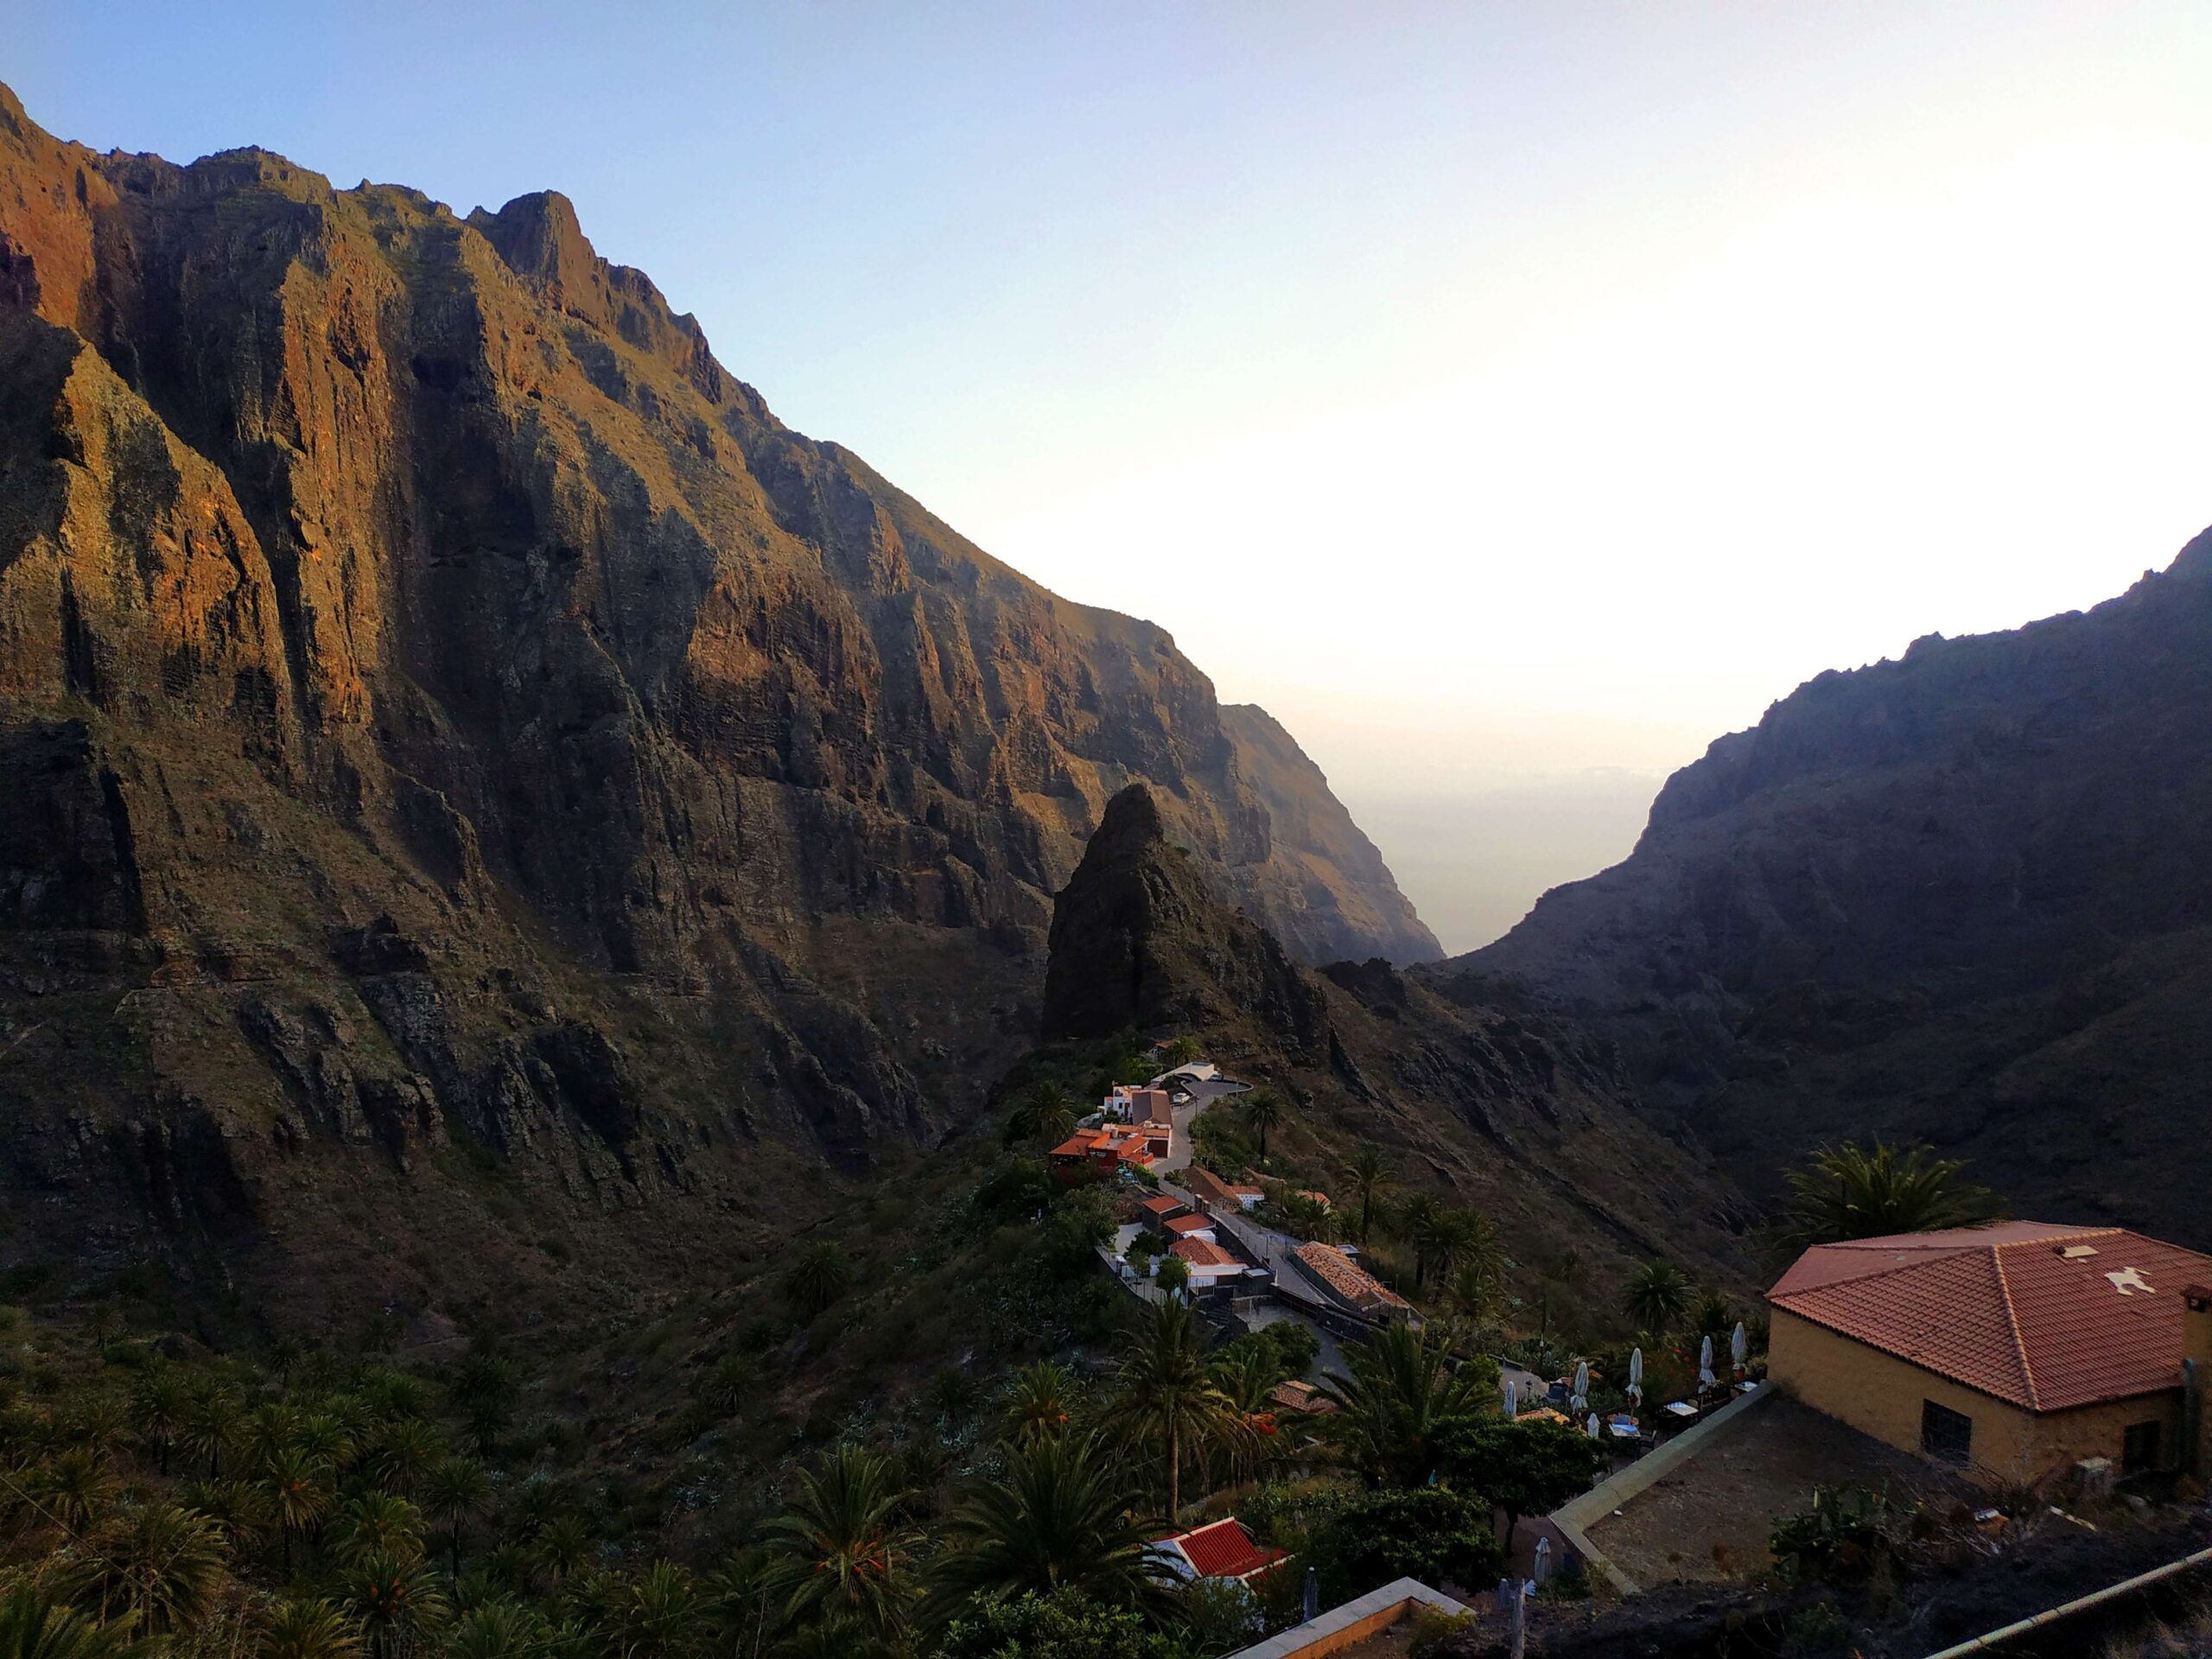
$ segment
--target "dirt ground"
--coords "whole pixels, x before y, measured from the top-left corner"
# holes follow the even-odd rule
[[[1591,1541],[1641,1588],[1675,1582],[1728,1582],[1761,1573],[1770,1565],[1767,1541],[1778,1518],[1809,1507],[1815,1485],[1856,1484],[1891,1492],[1894,1502],[1910,1502],[1910,1494],[1955,1490],[1930,1466],[1785,1397],[1770,1401],[1676,1470],[1587,1529]]]

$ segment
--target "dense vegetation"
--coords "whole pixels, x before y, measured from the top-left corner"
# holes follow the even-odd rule
[[[687,1299],[583,1343],[485,1331],[410,1345],[385,1326],[315,1348],[244,1343],[228,1355],[182,1336],[141,1301],[124,1320],[50,1298],[43,1313],[0,1313],[0,1659],[162,1643],[181,1652],[308,1659],[410,1655],[861,1655],[1205,1659],[1293,1620],[1308,1567],[1331,1602],[1402,1574],[1479,1586],[1499,1568],[1495,1516],[1542,1513],[1588,1484],[1602,1450],[1560,1421],[1502,1420],[1495,1354],[1559,1376],[1586,1359],[1592,1409],[1622,1405],[1628,1345],[1641,1344],[1654,1398],[1692,1388],[1698,1338],[1725,1341],[1739,1314],[1726,1297],[1655,1262],[1602,1300],[1571,1259],[1518,1260],[1484,1216],[1402,1181],[1371,1148],[1338,1147],[1280,1100],[1221,1106],[1201,1121],[1200,1153],[1219,1172],[1264,1185],[1263,1217],[1303,1236],[1364,1241],[1363,1260],[1423,1309],[1425,1329],[1389,1325],[1347,1351],[1347,1374],[1322,1379],[1331,1414],[1279,1409],[1276,1385],[1313,1373],[1316,1338],[1295,1322],[1230,1338],[1185,1302],[1141,1302],[1098,1270],[1096,1251],[1143,1195],[1143,1183],[1061,1185],[1044,1158],[1100,1083],[1143,1075],[1148,1059],[1127,1039],[1040,1053],[1007,1084],[1001,1110],[967,1148],[868,1200],[849,1226],[795,1240],[776,1268],[714,1300]],[[1148,1541],[1232,1511],[1295,1564],[1243,1587],[1173,1580]]]

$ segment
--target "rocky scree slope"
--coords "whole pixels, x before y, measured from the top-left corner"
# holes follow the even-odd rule
[[[1443,994],[1488,1005],[1505,998],[1576,1019],[1611,1041],[1649,1108],[1690,1126],[1745,1183],[1770,1189],[1776,1170],[1818,1141],[1845,1136],[1923,1137],[1972,1161],[2016,1213],[2122,1223],[2199,1248],[2212,1246],[2212,531],[2119,598],[2006,633],[1917,641],[1902,660],[1816,678],[1667,782],[1632,856],[1601,874],[1549,893],[1498,943],[1423,973]]]
[[[1380,861],[1287,739],[1255,744],[1160,628],[1058,599],[980,551],[845,451],[784,428],[641,273],[600,260],[558,194],[461,218],[412,189],[346,190],[258,149],[175,163],[57,142],[0,88],[0,1268],[73,1249],[92,1264],[154,1249],[306,1296],[407,1304],[455,1283],[561,1281],[568,1296],[677,1279],[779,1236],[827,1160],[854,1167],[957,1121],[1033,1031],[1049,906],[1111,793],[1143,778],[1204,878],[1311,957],[1439,954]]]
[[[1755,1270],[1742,1237],[1751,1208],[1694,1154],[1665,1139],[1625,1103],[1626,1083],[1604,1047],[1551,1018],[1444,997],[1380,958],[1312,969],[1297,962],[1262,925],[1217,900],[1195,860],[1173,842],[1152,789],[1134,784],[1115,798],[1054,911],[1043,1014],[1047,1036],[1088,1039],[1122,1030],[1194,1032],[1232,1075],[1278,1086],[1311,1129],[1340,1157],[1362,1141],[1391,1148],[1406,1186],[1447,1189],[1456,1201],[1476,1203],[1500,1224],[1509,1254],[1526,1264],[1571,1249],[1602,1275],[1635,1261],[1664,1255],[1713,1282],[1745,1287]]]

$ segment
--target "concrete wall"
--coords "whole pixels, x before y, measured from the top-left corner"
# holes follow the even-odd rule
[[[2173,1468],[2181,1459],[2180,1390],[2052,1413],[2037,1414],[1963,1386],[1778,1307],[1773,1310],[1769,1352],[1769,1377],[1805,1403],[1893,1446],[1919,1456],[1923,1402],[1930,1400],[1970,1418],[1974,1423],[1968,1476],[1986,1485],[2028,1484],[2084,1458],[2103,1456],[2120,1464],[2124,1432],[2133,1424],[2153,1420],[2161,1425],[2161,1463]]]

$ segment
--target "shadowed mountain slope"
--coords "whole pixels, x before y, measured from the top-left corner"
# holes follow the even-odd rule
[[[556,194],[464,219],[404,187],[342,190],[268,152],[233,150],[185,165],[56,142],[0,88],[0,767],[10,799],[0,845],[0,1263],[73,1247],[94,1264],[156,1248],[187,1267],[211,1243],[245,1283],[260,1262],[333,1263],[312,1292],[367,1302],[429,1295],[439,1282],[544,1276],[606,1294],[769,1238],[827,1161],[857,1167],[887,1138],[923,1141],[979,1102],[997,1066],[1030,1038],[1049,908],[1109,795],[1141,778],[1211,889],[1260,914],[1307,957],[1433,955],[1434,941],[1287,739],[1254,743],[1159,627],[1058,599],[980,550],[844,450],[785,429],[640,272],[600,260]]]
[[[1115,798],[1055,909],[1043,1015],[1048,1037],[1092,1038],[1128,1027],[1195,1033],[1211,1057],[1238,1077],[1275,1084],[1338,1156],[1363,1141],[1389,1147],[1409,1185],[1443,1186],[1498,1221],[1511,1255],[1526,1263],[1572,1249],[1592,1268],[1618,1269],[1631,1259],[1668,1255],[1723,1283],[1746,1277],[1749,1259],[1739,1236],[1749,1210],[1726,1181],[1623,1104],[1624,1081],[1601,1046],[1549,1018],[1448,1000],[1379,959],[1313,970],[1297,963],[1262,925],[1216,900],[1194,860],[1169,840],[1152,790],[1135,784]]]
[[[2212,1116],[2212,531],[2117,599],[2008,633],[1917,642],[1902,660],[1816,678],[1669,780],[1633,855],[1600,875],[1549,893],[1505,939],[1427,972],[1445,994],[1488,1004],[1504,995],[1579,1020],[1613,1041],[1649,1108],[1687,1122],[1745,1181],[1760,1185],[1812,1142],[1847,1135],[1923,1136],[1968,1158],[2018,1213],[2124,1223],[2201,1249],[2212,1242],[2205,1128]]]

